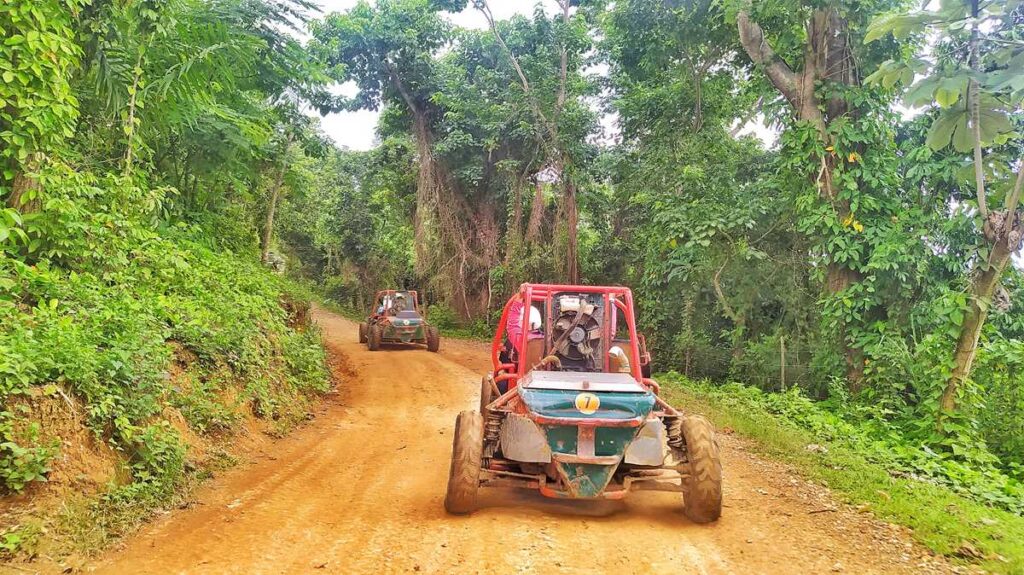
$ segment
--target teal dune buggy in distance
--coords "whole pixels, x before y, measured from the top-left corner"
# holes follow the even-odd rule
[[[450,513],[463,514],[474,511],[480,487],[517,487],[533,489],[548,497],[576,499],[598,498],[617,499],[634,490],[656,490],[682,493],[684,514],[698,524],[718,520],[722,507],[722,471],[713,426],[701,416],[683,414],[660,398],[658,384],[643,374],[650,361],[642,337],[637,333],[631,290],[619,287],[524,284],[506,305],[492,343],[493,371],[483,378],[479,411],[464,411],[457,417],[445,507]]]
[[[373,309],[365,322],[359,323],[359,342],[367,344],[369,351],[378,351],[382,344],[408,344],[413,343],[424,344],[430,352],[438,352],[440,343],[440,336],[437,327],[430,325],[426,320],[419,301],[417,292],[412,290],[383,290],[377,292]]]

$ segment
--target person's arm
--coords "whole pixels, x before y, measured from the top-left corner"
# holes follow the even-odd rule
[[[518,355],[520,354],[521,337],[523,326],[523,303],[517,301],[510,307],[506,326],[507,335]]]

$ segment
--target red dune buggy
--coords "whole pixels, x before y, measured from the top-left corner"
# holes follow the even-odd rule
[[[479,487],[501,486],[533,489],[548,497],[620,499],[633,489],[681,492],[684,514],[697,523],[717,521],[722,510],[722,472],[713,426],[704,417],[681,413],[659,397],[659,384],[643,375],[649,359],[642,336],[636,330],[632,292],[623,287],[524,284],[506,305],[492,343],[493,371],[482,378],[480,410],[460,412],[456,421],[445,507],[450,513],[463,514],[475,510]]]

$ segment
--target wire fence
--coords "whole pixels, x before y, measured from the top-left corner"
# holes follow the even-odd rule
[[[729,345],[701,344],[674,346],[670,353],[656,354],[664,358],[657,367],[677,371],[693,379],[708,379],[721,382],[737,381],[764,389],[778,391],[796,387],[807,389],[815,387],[818,383],[808,350],[787,348],[784,339],[780,346],[777,339],[775,350],[762,344],[751,349],[737,349]]]

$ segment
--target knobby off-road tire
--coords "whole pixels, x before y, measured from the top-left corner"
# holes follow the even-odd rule
[[[483,449],[483,419],[480,413],[473,411],[463,411],[458,416],[456,421],[450,470],[444,507],[451,514],[467,514],[473,512],[476,508]]]
[[[437,352],[439,349],[440,341],[440,337],[438,328],[434,326],[428,326],[426,329],[426,339],[428,352]]]
[[[368,330],[368,324],[365,322],[361,322],[359,325],[359,343],[363,343],[363,344],[367,343],[368,335],[367,336]]]
[[[381,342],[383,334],[383,330],[380,326],[374,325],[375,326],[370,326],[369,331],[367,344],[370,351],[376,351],[380,349]]]
[[[687,416],[681,420],[682,433],[685,441],[689,470],[689,477],[683,480],[684,514],[695,523],[709,523],[715,521],[720,517],[722,508],[722,469],[719,453],[719,449],[712,424],[702,416]]]

